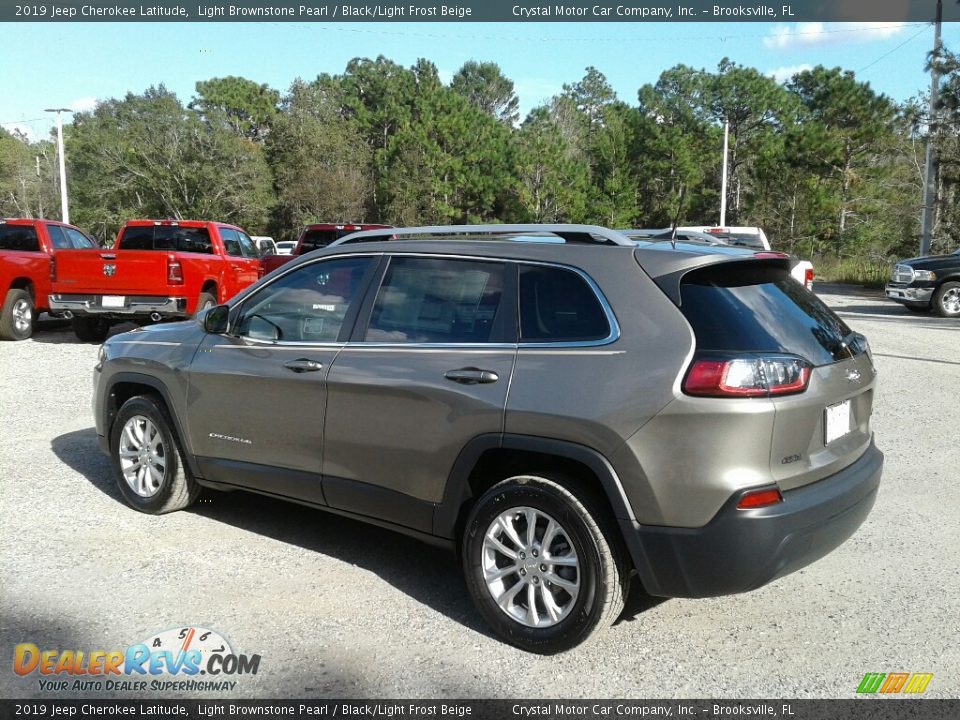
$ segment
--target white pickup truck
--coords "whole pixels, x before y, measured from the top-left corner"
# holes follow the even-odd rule
[[[763,230],[759,227],[741,226],[688,226],[676,228],[680,231],[695,231],[710,234],[724,240],[730,245],[747,247],[759,250],[771,250],[770,244]],[[813,289],[814,272],[812,263],[807,260],[800,260],[794,259],[795,263],[792,267],[791,273],[794,278],[809,289]]]

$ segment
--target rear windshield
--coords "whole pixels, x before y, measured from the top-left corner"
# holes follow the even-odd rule
[[[301,241],[301,254],[325,247],[344,236],[355,231],[352,230],[307,230],[304,234]]]
[[[212,254],[213,250],[209,232],[206,227],[192,228],[168,225],[161,226],[130,226],[125,228],[119,242],[118,247],[127,250],[154,250],[188,252],[207,254]]]
[[[764,249],[764,246],[758,235],[743,233],[728,233],[715,236],[724,240],[731,245],[759,249]]]
[[[18,225],[0,224],[0,250],[36,252],[40,250],[38,238],[35,228],[30,225]]]
[[[694,329],[698,351],[788,353],[801,356],[815,365],[825,365],[851,356],[861,351],[849,327],[816,296],[791,277],[784,268],[766,266],[756,261],[747,263],[723,263],[688,273],[681,284],[681,310]]]

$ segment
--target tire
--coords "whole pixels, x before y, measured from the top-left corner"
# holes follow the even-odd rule
[[[524,650],[541,654],[552,654],[571,649],[609,627],[622,611],[626,593],[628,575],[621,541],[607,525],[607,517],[572,492],[561,479],[533,476],[514,476],[494,486],[479,499],[467,519],[462,550],[462,560],[468,588],[479,612],[502,639]],[[546,549],[542,544],[553,521],[555,531]],[[534,531],[532,544],[527,533],[532,519]],[[521,543],[510,539],[507,523]],[[535,612],[529,612],[531,596]],[[564,560],[554,564],[550,560]]]
[[[158,515],[184,509],[197,499],[201,489],[192,476],[183,459],[183,452],[166,409],[155,396],[143,395],[128,399],[121,408],[112,427],[110,437],[110,454],[117,484],[124,498],[131,507],[144,513]]]
[[[199,294],[195,315],[204,310],[217,304],[216,296],[211,293],[204,291]]]
[[[29,292],[23,289],[10,289],[7,294],[0,313],[0,339],[18,341],[27,339],[31,336],[35,317],[35,312],[33,300]]]
[[[81,342],[96,343],[102,343],[107,337],[109,333],[111,325],[109,321],[104,318],[96,316],[75,316],[71,321],[72,327],[76,336]]]
[[[925,314],[931,312],[931,305],[924,303],[915,303],[912,302],[908,303],[904,303],[904,305],[909,311],[920,314]]]
[[[932,302],[936,314],[945,318],[956,318],[960,317],[960,282],[953,281],[946,282],[939,286],[934,294]]]

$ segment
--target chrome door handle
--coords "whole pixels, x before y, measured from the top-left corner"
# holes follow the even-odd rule
[[[462,368],[448,371],[444,375],[446,379],[463,384],[483,384],[494,383],[500,378],[496,372],[474,368]]]
[[[284,367],[296,373],[313,372],[321,370],[323,366],[322,363],[304,358],[301,358],[289,361],[284,363]]]

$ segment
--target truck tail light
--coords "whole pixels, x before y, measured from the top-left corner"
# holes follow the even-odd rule
[[[750,509],[764,507],[776,504],[783,501],[783,497],[778,488],[774,487],[749,491],[742,495],[737,505],[737,509]]]
[[[811,366],[807,361],[795,356],[769,355],[726,358],[696,358],[687,373],[682,386],[684,392],[690,395],[712,397],[766,397],[801,393],[805,391],[809,381]]]
[[[57,278],[56,257],[53,255],[51,255],[49,265],[49,278],[50,282],[56,282]]]
[[[812,290],[814,278],[814,272],[813,268],[805,268],[804,283],[808,289]]]
[[[184,282],[181,263],[177,260],[173,258],[169,258],[167,268],[167,281],[169,285],[182,285]]]

